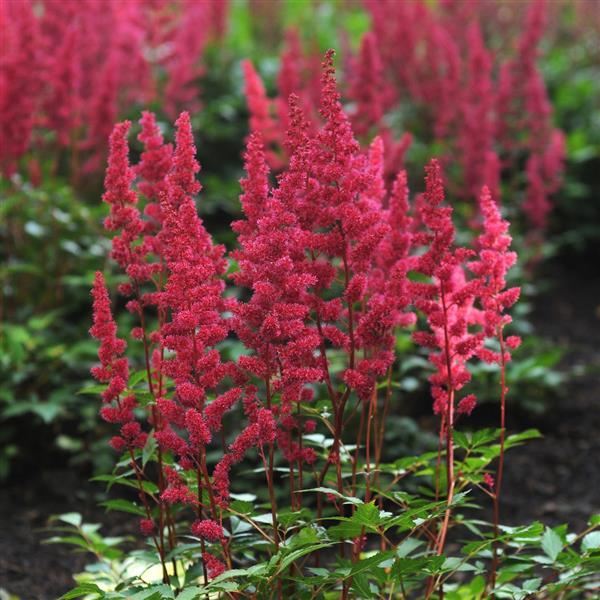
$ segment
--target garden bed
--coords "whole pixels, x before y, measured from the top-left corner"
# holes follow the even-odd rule
[[[552,400],[545,413],[537,417],[519,410],[509,412],[509,429],[516,431],[536,426],[545,436],[508,454],[503,495],[503,521],[512,524],[541,520],[550,525],[569,522],[574,530],[583,530],[590,514],[598,510],[600,463],[589,458],[600,455],[600,416],[597,393],[600,386],[600,280],[578,263],[574,265],[565,260],[549,264],[546,269],[551,288],[538,298],[532,315],[538,333],[567,349],[561,368],[567,371],[574,371],[560,400]],[[14,481],[6,487],[0,499],[0,587],[24,600],[54,600],[72,586],[72,573],[82,569],[88,558],[66,547],[42,544],[50,535],[47,528],[50,515],[73,511],[82,513],[86,522],[103,522],[103,531],[117,535],[132,532],[136,520],[119,513],[106,514],[94,501],[94,492],[102,489],[85,483],[85,474],[62,466],[51,470],[39,469],[35,477]]]

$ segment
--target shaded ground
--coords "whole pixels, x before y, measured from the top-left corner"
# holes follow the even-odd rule
[[[0,496],[0,587],[24,600],[55,600],[72,586],[71,573],[82,570],[88,557],[74,552],[64,546],[41,544],[52,535],[47,529],[50,515],[73,511],[81,512],[88,522],[98,521],[105,512],[94,506],[94,501],[88,490],[77,497],[72,491],[82,487],[82,481],[73,473],[64,469],[39,473],[36,481],[25,481],[3,490]]]
[[[550,405],[544,415],[538,417],[533,425],[545,435],[543,439],[533,441],[509,454],[506,465],[503,496],[504,520],[522,523],[532,519],[539,519],[550,524],[569,522],[573,528],[582,530],[591,514],[600,512],[600,358],[600,264],[592,259],[587,262],[579,261],[558,265],[549,264],[549,277],[553,287],[538,299],[533,316],[536,330],[541,335],[567,350],[562,367],[576,372],[568,381],[564,396]],[[533,423],[515,423],[509,416],[509,428],[517,430]]]
[[[592,265],[571,264],[549,266],[549,277],[554,286],[538,300],[534,315],[537,332],[569,350],[563,364],[565,369],[577,368],[582,373],[570,379],[564,399],[553,403],[544,415],[531,422],[531,416],[512,414],[508,424],[512,431],[534,426],[543,431],[544,437],[510,453],[506,466],[503,499],[503,521],[517,523],[539,519],[551,524],[569,522],[574,529],[582,529],[591,513],[600,511],[600,389],[600,269]],[[87,485],[78,497],[71,491],[82,488],[82,476],[64,469],[39,472],[35,480],[22,481],[5,488],[0,495],[0,586],[23,600],[54,600],[72,586],[71,573],[82,569],[87,559],[65,547],[40,544],[50,536],[46,528],[49,515],[71,511],[81,512],[87,521],[107,523],[104,511],[97,507]],[[110,519],[112,525],[123,520],[112,513]]]

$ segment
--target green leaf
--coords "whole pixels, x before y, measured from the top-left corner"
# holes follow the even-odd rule
[[[158,586],[153,586],[137,593],[129,597],[129,600],[161,600],[174,599],[174,595],[170,587],[166,584],[162,584]]]
[[[156,441],[153,435],[148,435],[146,443],[142,451],[142,465],[144,468],[148,461],[153,457],[157,447]]]
[[[335,489],[326,487],[318,487],[316,488],[312,488],[301,490],[301,492],[319,492],[327,494],[331,494],[344,500],[345,503],[356,504],[356,505],[363,504],[363,501],[359,498],[355,497],[351,497],[345,496]]]
[[[363,574],[359,574],[354,576],[351,587],[352,592],[356,595],[355,597],[363,599],[374,598],[375,596],[374,592],[371,588],[368,578]]]
[[[407,556],[417,548],[425,543],[424,542],[415,538],[407,537],[402,543],[397,546],[396,553],[397,557],[401,558]]]
[[[76,527],[80,526],[82,522],[82,516],[78,513],[73,512],[69,513],[60,514],[57,518],[60,520]]]
[[[563,547],[563,543],[559,535],[549,527],[547,527],[542,537],[541,546],[548,557],[554,562],[560,553]]]
[[[581,543],[581,547],[582,551],[587,552],[596,549],[600,548],[600,531],[593,531],[584,536]]]
[[[486,428],[475,432],[472,435],[472,444],[474,448],[490,442],[495,440],[498,438],[500,431],[499,429]]]
[[[328,529],[328,533],[332,538],[337,540],[348,539],[355,537],[361,534],[364,529],[374,531],[377,526],[387,521],[381,517],[379,509],[373,502],[365,504],[359,504],[353,516],[349,518],[336,518],[340,523]]]
[[[473,598],[480,598],[483,593],[485,589],[486,581],[484,577],[478,574],[471,582],[469,586],[469,590],[471,593]]]
[[[57,403],[47,402],[41,402],[39,403],[33,403],[31,406],[31,411],[36,414],[47,424],[52,422],[63,410],[63,406]]]
[[[532,578],[527,580],[523,582],[523,590],[527,591],[528,592],[534,592],[538,590],[542,581],[542,579],[538,577],[536,578]]]
[[[301,557],[332,545],[331,543],[320,543],[307,546],[294,550],[285,556],[283,558],[277,568],[277,574],[283,571],[294,562]]]
[[[455,430],[453,434],[455,443],[460,447],[464,449],[468,449],[470,447],[471,443],[467,435],[459,431]]]
[[[134,503],[123,499],[115,499],[102,502],[101,505],[105,507],[110,511],[113,510],[134,514],[139,516],[146,517],[146,511]]]
[[[105,385],[94,385],[90,386],[87,386],[81,389],[76,392],[77,395],[82,395],[86,394],[93,395],[98,395],[105,391],[107,386]]]
[[[181,591],[177,596],[177,600],[195,600],[200,599],[202,595],[206,595],[206,591],[201,587],[195,586],[193,587],[188,587]]]
[[[538,430],[534,429],[530,429],[507,437],[505,443],[505,448],[509,448],[513,446],[519,445],[520,443],[528,440],[533,439],[542,438],[541,434]]]
[[[88,595],[89,594],[95,594],[100,597],[103,597],[104,595],[102,591],[96,584],[90,583],[82,583],[72,590],[61,596],[59,600],[70,600]]]
[[[362,504],[358,506],[355,513],[351,519],[354,521],[367,526],[376,526],[380,524],[381,520],[379,508],[375,505],[374,501],[366,504]]]
[[[141,381],[147,378],[147,372],[144,370],[131,374],[128,382],[128,386],[129,388],[133,388]]]
[[[282,527],[287,528],[291,527],[293,524],[303,522],[310,522],[314,520],[312,513],[308,508],[304,508],[299,511],[281,510],[278,515],[278,521]]]
[[[392,568],[392,575],[395,577],[410,575],[419,575],[423,578],[432,573],[436,572],[444,563],[444,557],[440,556],[431,556],[427,557],[420,557],[416,558],[408,557],[397,558]]]
[[[253,513],[254,507],[251,502],[246,502],[239,500],[234,500],[229,506],[231,510],[244,515],[249,515]]]
[[[351,567],[346,577],[353,577],[359,574],[367,572],[374,568],[376,568],[383,562],[394,557],[395,553],[394,549],[386,552],[379,552],[372,556],[359,561]]]

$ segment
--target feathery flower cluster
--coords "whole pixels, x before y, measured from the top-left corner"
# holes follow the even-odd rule
[[[149,388],[153,401],[148,407],[148,421],[154,428],[152,433],[161,454],[169,453],[177,460],[178,468],[160,465],[159,505],[161,524],[175,505],[191,505],[203,511],[210,510],[211,519],[197,519],[192,528],[193,533],[209,541],[224,541],[223,531],[215,528],[218,518],[216,501],[225,506],[229,495],[229,471],[252,447],[275,442],[275,423],[270,410],[248,404],[249,425],[230,446],[214,470],[214,481],[210,478],[206,462],[207,448],[222,429],[224,415],[236,405],[244,393],[242,385],[246,378],[235,364],[222,361],[216,346],[225,339],[231,329],[223,315],[234,308],[234,301],[223,298],[225,262],[222,246],[214,246],[197,213],[193,196],[202,189],[195,177],[200,168],[195,158],[195,147],[188,113],[182,113],[176,123],[177,128],[175,149],[164,143],[153,114],[144,113],[140,122],[144,149],[138,165],[129,165],[127,136],[130,128],[129,122],[118,123],[113,130],[103,199],[111,208],[105,226],[114,232],[112,256],[131,281],[120,286],[121,293],[132,298],[126,306],[139,317],[140,326],[132,329],[132,337],[144,342]],[[134,395],[117,398],[126,388],[127,374],[120,378],[112,375],[115,365],[127,368],[126,359],[116,356],[125,350],[124,342],[116,339],[116,327],[107,307],[108,296],[98,288],[93,335],[102,339],[100,354],[102,365],[94,372],[110,383],[104,396],[117,401],[117,406],[103,406],[102,416],[112,423],[123,423],[120,436],[113,438],[112,444],[118,451],[143,447],[148,439],[131,412],[137,405]],[[155,523],[149,518],[139,524],[146,536],[155,532]],[[198,473],[198,490],[193,492],[185,473],[192,471]],[[208,490],[213,501],[209,510],[202,503],[203,490]],[[158,321],[158,328],[151,332],[148,323],[149,310]],[[213,556],[213,572],[219,572],[221,562]],[[143,213],[137,208],[142,198],[146,201]],[[158,552],[163,552],[164,539],[160,535]],[[174,393],[168,392],[167,381],[173,381]],[[228,387],[220,394],[218,390],[226,381]],[[109,323],[102,329],[96,323]]]
[[[0,7],[0,26],[3,32],[2,51],[0,58],[0,137],[3,141],[0,145],[0,170],[6,175],[11,175],[15,168],[17,159],[26,151],[33,127],[36,107],[34,99],[39,91],[39,77],[41,68],[38,43],[39,37],[39,29],[31,5],[25,2],[1,2]]]
[[[102,417],[122,427],[111,443],[119,451],[128,449],[147,515],[139,524],[141,533],[152,538],[162,558],[173,545],[173,516],[178,510],[194,511],[190,532],[201,540],[204,564],[210,578],[232,566],[230,542],[223,513],[230,503],[232,471],[254,449],[263,463],[273,511],[273,540],[279,543],[274,486],[276,449],[288,465],[293,509],[297,509],[305,473],[315,473],[318,460],[323,464],[318,486],[331,466],[336,470],[338,493],[347,493],[341,469],[348,401],[354,397],[364,423],[372,419],[377,406],[378,383],[391,376],[397,329],[417,323],[415,312],[424,316],[428,326],[413,333],[414,342],[428,348],[435,372],[430,377],[435,413],[441,415],[440,435],[446,432],[450,451],[455,415],[470,415],[477,404],[473,393],[457,398],[470,379],[468,362],[476,358],[504,364],[520,341],[514,336],[503,337],[503,329],[510,321],[507,311],[518,298],[519,288],[507,288],[507,272],[516,260],[508,230],[487,187],[479,197],[484,226],[474,249],[456,246],[451,207],[446,205],[440,164],[434,159],[426,169],[426,189],[411,215],[406,171],[398,171],[390,190],[386,180],[386,147],[379,136],[363,150],[342,107],[330,50],[322,65],[320,112],[322,123],[309,123],[299,96],[290,95],[286,144],[290,164],[271,182],[264,140],[257,129],[247,139],[241,201],[244,218],[233,224],[239,247],[230,254],[238,266],[230,277],[242,292],[238,301],[225,296],[227,261],[223,247],[214,245],[197,212],[194,197],[201,189],[190,115],[184,111],[176,121],[175,148],[164,142],[154,115],[145,112],[140,120],[143,151],[138,165],[129,165],[128,122],[117,124],[113,131],[103,199],[111,209],[105,225],[114,235],[112,257],[130,279],[119,290],[130,299],[127,308],[140,318],[131,338],[143,342],[150,399],[145,402],[149,434],[134,417],[137,388],[127,395],[129,374],[124,341],[118,338],[103,277],[97,274],[94,286],[94,324],[90,333],[101,342],[95,377],[106,385]],[[314,396],[327,401],[334,443],[324,451],[305,445],[306,435],[316,431],[317,421],[307,418]],[[158,493],[152,496],[159,510],[152,513],[137,458],[151,435],[158,450]],[[220,348],[230,334],[242,342],[246,352],[236,360],[224,360]],[[239,406],[246,424],[231,431],[225,417]],[[501,354],[492,349],[492,337],[500,342]]]
[[[426,316],[431,333],[416,331],[412,337],[418,344],[434,349],[429,358],[436,371],[430,378],[434,403],[434,412],[450,417],[453,411],[454,394],[469,382],[470,374],[466,364],[469,359],[476,355],[483,342],[483,334],[470,332],[469,327],[477,322],[478,314],[473,305],[478,292],[479,281],[466,281],[463,265],[475,252],[463,247],[454,247],[455,232],[451,217],[452,207],[442,206],[445,197],[440,166],[436,160],[432,160],[426,171],[426,189],[423,203],[418,207],[421,221],[428,231],[415,234],[415,244],[426,246],[426,251],[417,258],[415,269],[432,279],[431,283],[411,282],[409,288],[416,307]],[[471,412],[465,407],[473,404],[470,399],[465,405],[464,412]]]
[[[241,248],[233,254],[240,270],[232,275],[235,283],[253,290],[250,301],[236,305],[234,331],[254,355],[241,357],[239,365],[264,384],[268,407],[276,394],[280,404],[272,407],[278,418],[277,444],[292,469],[301,472],[304,464],[313,464],[317,458],[314,450],[299,443],[306,426],[295,414],[302,403],[312,401],[314,384],[326,386],[340,427],[344,407],[350,393],[355,392],[364,402],[372,396],[376,379],[385,374],[393,359],[394,327],[411,323],[415,317],[403,312],[409,302],[406,293],[406,262],[411,239],[390,229],[402,224],[408,204],[400,199],[390,199],[390,211],[383,210],[386,192],[383,178],[384,156],[381,140],[375,141],[367,155],[361,152],[340,102],[330,51],[322,67],[321,127],[307,122],[302,101],[294,93],[290,97],[286,148],[289,154],[289,167],[279,176],[277,186],[270,189],[264,147],[256,131],[247,142],[246,163],[247,177],[241,182],[244,192],[241,201],[246,219],[234,224]],[[330,369],[328,353],[342,351],[347,357],[347,365],[336,381]],[[376,265],[379,247],[386,248],[385,273]],[[331,450],[334,464],[339,460],[338,447]],[[389,275],[386,283],[376,288],[374,277],[383,281]],[[341,383],[347,391],[337,392]],[[395,195],[403,193],[398,185]]]
[[[101,364],[92,369],[93,376],[101,383],[107,383],[107,388],[101,393],[104,405],[100,412],[102,417],[108,422],[121,424],[120,436],[112,437],[110,444],[118,451],[143,447],[147,439],[147,434],[142,432],[140,424],[135,420],[133,409],[138,405],[134,396],[130,395],[121,398],[122,394],[126,391],[129,374],[128,360],[123,355],[126,348],[126,342],[117,337],[117,327],[112,316],[109,297],[103,275],[98,271],[95,276],[94,285],[92,292],[94,321],[90,334],[101,342],[98,353]]]
[[[105,157],[106,140],[116,119],[131,103],[144,103],[157,98],[161,99],[170,117],[185,108],[198,109],[198,79],[203,74],[202,56],[209,40],[223,36],[228,0],[215,0],[211,2],[131,2],[127,0],[100,2],[92,0],[16,0],[2,3],[0,12],[3,34],[3,47],[0,62],[0,131],[3,141],[0,157],[0,169],[9,176],[15,168],[15,163],[27,150],[32,133],[38,129],[53,131],[59,148],[70,147],[76,155],[83,149],[84,168],[88,171],[98,169]]]
[[[469,263],[468,267],[479,279],[481,287],[479,291],[483,313],[484,334],[488,337],[500,337],[504,327],[511,322],[511,317],[505,313],[518,300],[520,293],[520,288],[514,287],[506,289],[507,284],[506,277],[508,270],[516,263],[517,257],[516,253],[509,250],[511,238],[508,233],[509,223],[501,218],[499,210],[488,189],[484,187],[480,197],[480,211],[483,216],[484,231],[478,238],[478,256],[476,260]],[[480,349],[479,356],[488,362],[500,362],[502,356],[488,349]],[[516,349],[520,343],[518,336],[509,336],[505,341],[509,349]],[[505,360],[511,357],[507,354]]]
[[[519,42],[492,52],[485,44],[481,31],[501,7],[492,3],[459,3],[443,2],[432,8],[423,2],[397,2],[393,0],[366,1],[366,6],[372,18],[372,30],[365,34],[360,54],[354,61],[362,68],[356,68],[348,96],[359,107],[354,122],[372,121],[382,101],[386,111],[406,97],[430,114],[433,135],[442,141],[458,159],[462,168],[462,189],[464,194],[475,199],[483,185],[487,185],[494,197],[499,199],[501,177],[509,168],[514,168],[524,151],[527,158],[527,189],[523,196],[522,209],[534,230],[544,230],[551,207],[549,197],[560,187],[564,156],[564,139],[562,133],[552,127],[552,110],[537,63],[540,41],[544,33],[546,8],[544,0],[512,5],[514,24],[508,35],[513,39],[518,37],[519,17],[524,17]],[[375,84],[379,80],[380,95],[377,102],[364,102],[361,96]],[[370,42],[374,35],[376,46]],[[516,45],[516,55],[511,54]]]
[[[209,519],[198,520],[193,523],[191,527],[192,533],[198,537],[205,539],[211,542],[219,541],[223,536],[223,527],[218,523]]]
[[[501,218],[499,210],[488,189],[484,187],[480,196],[480,211],[483,216],[484,231],[477,239],[477,251],[453,246],[455,233],[451,218],[451,208],[443,206],[444,194],[440,165],[435,160],[427,167],[426,190],[423,201],[419,207],[420,219],[430,232],[415,234],[415,243],[427,247],[426,251],[416,259],[416,270],[432,278],[432,283],[410,283],[409,287],[417,308],[424,313],[432,332],[417,331],[412,336],[417,343],[438,350],[429,357],[437,372],[431,378],[435,412],[443,415],[454,409],[447,404],[471,378],[466,364],[473,356],[492,364],[511,359],[507,350],[504,357],[484,345],[485,339],[500,339],[502,347],[517,348],[520,342],[518,336],[510,336],[503,342],[502,329],[512,320],[505,312],[519,299],[520,287],[506,288],[506,274],[516,261],[516,253],[509,251],[511,237],[507,234],[509,223]],[[458,414],[470,414],[476,405],[476,398],[469,394],[458,402]],[[467,270],[476,275],[468,280]]]

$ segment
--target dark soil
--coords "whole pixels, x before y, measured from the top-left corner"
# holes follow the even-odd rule
[[[568,522],[573,529],[583,529],[591,514],[600,512],[600,268],[598,260],[580,260],[548,265],[546,277],[551,284],[550,289],[538,298],[533,315],[536,332],[567,350],[561,368],[570,373],[565,390],[549,404],[544,414],[525,422],[522,414],[516,419],[508,419],[508,427],[516,431],[532,426],[543,432],[543,439],[532,441],[508,455],[503,488],[504,521],[523,523],[536,518],[552,525]]]
[[[82,513],[87,522],[98,522],[105,512],[97,507],[84,479],[70,471],[63,469],[34,473],[35,479],[15,483],[4,489],[0,497],[0,588],[15,595],[21,600],[54,600],[74,585],[70,574],[81,571],[89,558],[80,553],[74,553],[67,546],[41,543],[52,535],[48,529],[50,516],[73,511]],[[76,495],[74,491],[82,488],[87,490]]]
[[[511,452],[507,461],[503,491],[503,522],[523,523],[538,519],[550,524],[569,522],[573,529],[582,529],[591,514],[600,510],[600,396],[600,270],[592,265],[585,269],[563,262],[549,266],[547,276],[553,286],[537,300],[534,316],[537,333],[568,349],[561,368],[579,373],[571,377],[560,400],[554,400],[540,417],[513,412],[509,418],[509,429],[516,431],[529,427],[537,427],[545,436]],[[74,585],[70,574],[82,570],[87,558],[65,546],[41,544],[51,535],[47,528],[50,515],[72,511],[81,512],[87,522],[99,522],[122,527],[127,516],[111,513],[110,518],[99,508],[84,474],[64,469],[34,472],[35,479],[22,479],[4,488],[0,496],[0,595],[3,588],[21,600],[54,600]]]

